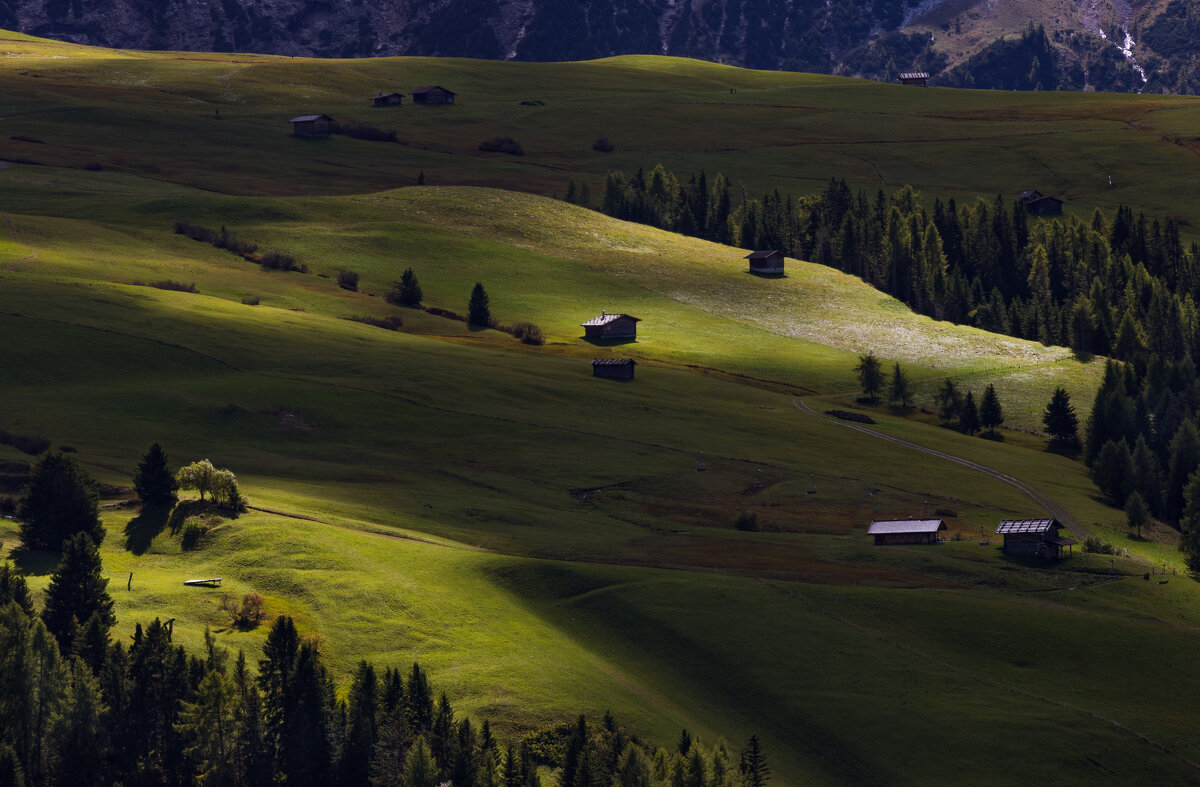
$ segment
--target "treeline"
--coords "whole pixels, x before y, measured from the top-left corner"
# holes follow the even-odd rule
[[[1097,210],[1087,222],[1068,216],[1031,223],[1020,200],[978,200],[968,206],[937,199],[929,211],[908,185],[889,195],[851,190],[844,180],[831,180],[823,192],[797,199],[774,192],[754,200],[732,195],[729,181],[720,173],[710,181],[704,173],[683,182],[660,165],[648,172],[608,174],[601,210],[609,215],[748,249],[776,249],[856,275],[901,300],[919,313],[995,332],[1134,361],[1154,351],[1171,360],[1200,355],[1200,324],[1196,304],[1200,296],[1200,245],[1181,243],[1178,219],[1151,219],[1124,206],[1106,217]]]

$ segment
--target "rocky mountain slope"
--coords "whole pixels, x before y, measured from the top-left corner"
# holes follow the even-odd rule
[[[996,88],[1192,92],[1200,88],[1200,11],[1185,0],[727,0],[241,0],[0,0],[0,26],[51,38],[122,48],[244,51],[323,57],[426,55],[543,61],[576,60],[631,53],[671,54],[759,68],[836,73],[888,79],[905,70],[926,70],[943,84]]]

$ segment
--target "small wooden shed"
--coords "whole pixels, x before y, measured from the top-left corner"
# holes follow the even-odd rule
[[[764,275],[780,275],[784,273],[784,266],[785,258],[782,252],[775,250],[764,250],[753,252],[743,258],[749,261],[749,272]]]
[[[323,114],[309,114],[295,117],[289,121],[293,126],[293,134],[297,136],[312,137],[326,137],[330,135],[332,128],[333,118]]]
[[[424,86],[414,89],[411,94],[413,102],[419,104],[453,104],[456,94],[440,86]]]
[[[592,361],[593,376],[612,379],[633,379],[636,363],[633,359],[625,358],[597,358]]]
[[[581,324],[585,329],[585,339],[636,339],[637,324],[641,319],[625,314],[609,314],[603,311],[600,316]]]
[[[939,543],[938,533],[949,529],[942,519],[928,519],[926,520],[895,520],[873,521],[868,528],[868,535],[874,536],[875,545],[925,544]]]
[[[1063,200],[1047,196],[1036,190],[1021,191],[1018,196],[1027,211],[1033,215],[1046,216],[1060,215],[1062,211]]]
[[[1007,554],[1040,557],[1047,559],[1059,559],[1072,555],[1072,548],[1077,542],[1059,535],[1062,525],[1054,518],[1021,520],[1004,520],[997,526],[996,533],[1003,536],[1002,551]],[[1064,547],[1068,552],[1063,553]]]
[[[906,85],[926,86],[930,75],[926,72],[905,72],[898,75],[899,84]]]
[[[373,106],[378,107],[401,105],[403,101],[404,94],[396,92],[384,92],[380,91],[372,100]]]

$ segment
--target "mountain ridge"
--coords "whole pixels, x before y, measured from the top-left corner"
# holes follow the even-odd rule
[[[1200,48],[1188,31],[1200,31],[1200,13],[1180,0],[1059,0],[1042,4],[1026,0],[998,4],[984,0],[586,0],[359,0],[341,6],[328,0],[166,0],[114,0],[0,0],[0,26],[47,38],[118,48],[253,52],[294,56],[361,57],[404,55],[450,56],[531,61],[583,60],[622,54],[666,54],[761,69],[817,72],[890,80],[900,71],[927,71],[935,84],[1012,89],[1094,89],[1124,92],[1192,93],[1200,89]],[[1044,27],[1048,44],[1014,49],[1012,42]],[[1014,72],[1008,79],[988,78],[997,61]]]

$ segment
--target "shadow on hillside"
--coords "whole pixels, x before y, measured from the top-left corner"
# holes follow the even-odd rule
[[[202,500],[195,499],[178,502],[166,523],[172,535],[177,535],[182,531],[185,524],[189,518],[201,516],[207,514],[212,514],[227,519],[235,519],[239,516],[239,512],[219,505],[211,500]]]
[[[10,551],[10,557],[13,563],[21,573],[27,576],[45,576],[51,574],[57,567],[60,561],[60,557],[57,553],[37,550],[30,550],[19,546]]]
[[[1089,363],[1094,357],[1093,353],[1075,349],[1077,350],[1073,350],[1073,355],[1076,360],[1082,363]]]
[[[165,528],[172,511],[172,503],[164,504],[144,504],[137,515],[126,524],[124,531],[126,537],[125,546],[126,550],[136,555],[142,555],[148,550],[153,540]]]
[[[750,275],[760,278],[767,279],[781,279],[788,278],[788,276],[785,272],[775,273],[749,270],[745,271]]]

